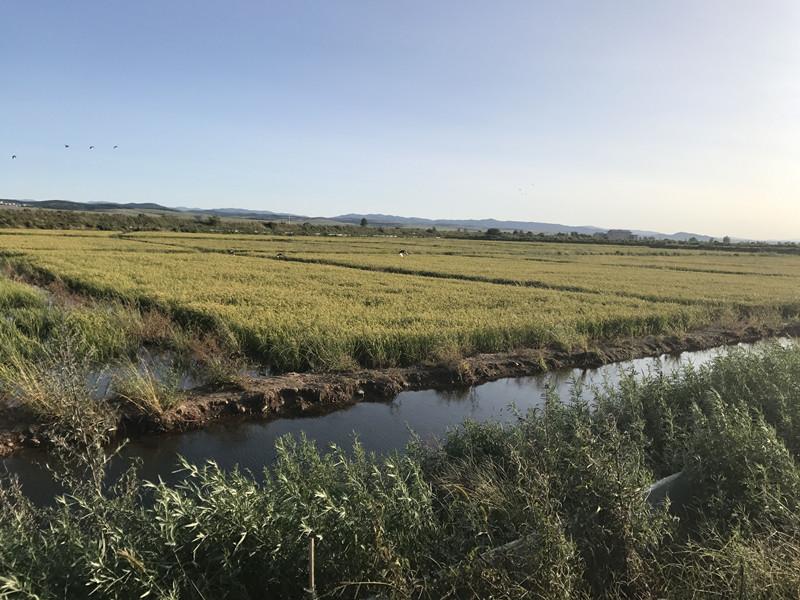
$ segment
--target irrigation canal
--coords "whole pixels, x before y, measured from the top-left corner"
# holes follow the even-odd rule
[[[140,460],[140,475],[149,480],[177,481],[181,476],[176,470],[179,455],[196,464],[212,459],[224,469],[240,468],[250,470],[257,477],[275,459],[275,439],[288,434],[298,436],[303,434],[323,449],[333,444],[350,448],[355,436],[367,450],[382,453],[404,448],[414,433],[424,441],[431,441],[465,420],[511,422],[520,414],[541,405],[548,386],[552,387],[563,401],[570,401],[576,387],[588,402],[593,398],[592,388],[604,383],[615,384],[626,371],[642,374],[658,370],[667,375],[689,364],[699,366],[711,360],[728,347],[719,348],[619,362],[592,369],[566,369],[529,377],[503,379],[464,389],[411,391],[403,392],[389,402],[361,402],[324,415],[266,421],[248,420],[226,420],[214,423],[201,430],[183,433],[146,436],[127,443],[110,467],[112,476],[120,471],[134,458]],[[26,494],[36,502],[48,502],[59,490],[46,467],[48,455],[42,450],[24,449],[2,461],[6,470],[19,476]],[[754,344],[739,344],[738,347],[756,347],[769,341],[762,341]],[[781,343],[792,343],[787,339],[780,339]]]

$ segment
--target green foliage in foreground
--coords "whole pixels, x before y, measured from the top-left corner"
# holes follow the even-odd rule
[[[309,538],[316,537],[316,588],[321,597],[460,598],[797,598],[800,576],[800,349],[774,346],[755,354],[738,350],[708,366],[669,376],[654,374],[638,382],[632,377],[597,392],[596,409],[577,400],[564,406],[551,396],[542,410],[524,416],[513,427],[467,423],[434,448],[415,444],[405,454],[379,458],[360,450],[319,452],[311,444],[283,439],[278,458],[261,484],[245,473],[225,473],[212,464],[186,467],[186,481],[176,487],[141,482],[131,473],[111,492],[103,492],[96,477],[66,477],[69,492],[52,508],[32,507],[12,484],[4,484],[0,502],[0,598],[268,598],[303,597],[307,580]],[[684,468],[691,493],[682,507],[652,509],[644,498],[650,481]],[[94,443],[83,450],[83,470],[95,474],[104,459]]]

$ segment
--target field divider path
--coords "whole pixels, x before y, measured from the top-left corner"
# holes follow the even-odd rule
[[[689,351],[699,351],[741,343],[753,343],[764,339],[800,336],[800,323],[794,322],[775,327],[767,326],[727,328],[711,327],[679,335],[650,335],[599,341],[590,349],[549,347],[497,353],[483,353],[444,363],[406,367],[393,367],[334,372],[296,372],[244,378],[238,387],[191,395],[185,402],[156,421],[128,424],[144,433],[170,431],[183,431],[200,428],[210,421],[229,416],[275,419],[322,414],[360,402],[387,401],[406,391],[462,389],[501,379],[532,376],[567,368],[592,369],[617,362]]]

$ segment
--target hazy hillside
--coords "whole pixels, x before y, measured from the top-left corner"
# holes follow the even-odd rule
[[[189,215],[201,215],[273,221],[307,222],[318,224],[360,224],[364,217],[371,226],[454,229],[463,229],[471,231],[484,231],[491,228],[503,230],[519,230],[527,232],[551,234],[576,232],[589,235],[606,232],[608,229],[595,226],[583,225],[578,226],[531,221],[519,221],[488,219],[431,219],[380,214],[361,214],[353,213],[330,217],[315,217],[262,210],[255,210],[236,208],[221,208],[205,209],[182,207],[169,207],[154,203],[131,203],[121,204],[109,202],[87,203],[64,200],[3,200],[32,208],[102,212],[121,211],[181,213]],[[710,236],[688,232],[680,232],[669,234],[654,231],[632,230],[637,236],[680,241],[686,241],[692,238],[702,241],[710,240]]]
[[[503,230],[518,230],[550,234],[576,232],[589,235],[608,231],[608,229],[594,226],[574,226],[550,223],[525,221],[508,221],[492,219],[451,219],[429,219],[379,214],[351,214],[332,217],[337,221],[349,223],[359,223],[363,217],[372,225],[415,227],[428,228],[432,227],[453,229],[458,228],[470,230],[485,230],[489,228],[495,228]],[[707,241],[711,237],[706,235],[684,232],[669,234],[659,232],[639,230],[632,230],[633,233],[642,237],[653,237],[659,239],[668,239],[686,241],[693,237],[701,241]]]
[[[125,203],[123,204],[108,202],[87,203],[64,200],[45,200],[41,201],[29,200],[16,200],[20,205],[33,208],[43,208],[59,210],[102,211],[128,210],[143,211],[158,211],[177,212],[177,209],[168,207],[153,203]]]

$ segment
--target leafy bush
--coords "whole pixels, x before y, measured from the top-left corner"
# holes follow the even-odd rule
[[[376,457],[356,445],[350,452],[335,448],[322,452],[306,440],[281,439],[277,458],[260,483],[250,473],[224,472],[213,463],[197,466],[184,463],[185,480],[176,486],[143,482],[131,471],[111,488],[102,485],[104,432],[81,428],[79,419],[69,421],[80,435],[65,436],[60,452],[69,459],[61,477],[67,491],[52,507],[33,507],[11,481],[0,487],[0,598],[124,598],[303,597],[308,584],[310,539],[315,539],[317,592],[323,597],[450,598],[796,598],[800,574],[800,468],[787,443],[797,436],[790,399],[798,392],[794,374],[800,348],[771,347],[758,353],[736,352],[701,368],[688,368],[670,378],[658,373],[598,390],[596,401],[561,404],[551,395],[541,410],[524,415],[513,425],[466,423],[432,447],[416,442],[403,454]],[[652,508],[646,501],[648,485],[664,470],[681,468],[691,484],[686,501]],[[735,374],[750,381],[747,386],[729,385]]]

